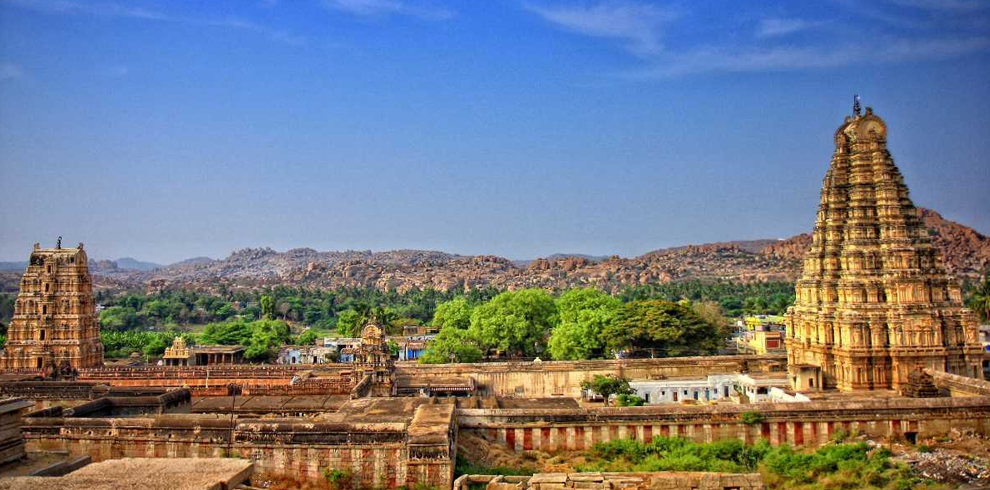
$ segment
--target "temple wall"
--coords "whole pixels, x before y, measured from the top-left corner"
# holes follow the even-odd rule
[[[829,401],[794,404],[776,404],[580,409],[510,410],[458,409],[459,429],[517,451],[532,450],[552,451],[589,449],[595,443],[631,438],[644,441],[656,436],[681,436],[700,442],[735,439],[751,444],[765,438],[774,445],[786,443],[797,446],[815,446],[831,439],[838,430],[872,436],[902,438],[909,432],[921,438],[945,434],[952,428],[990,435],[990,397],[954,399],[948,398],[856,401]],[[761,420],[748,424],[742,422],[743,413],[759,412]]]
[[[754,372],[761,373],[777,371],[783,372],[786,368],[786,355],[775,356],[716,356],[621,360],[485,363],[465,364],[445,364],[435,365],[412,363],[396,363],[397,376],[438,377],[462,377],[469,376],[475,379],[479,394],[488,395],[531,397],[547,397],[556,396],[581,397],[580,384],[586,380],[590,380],[596,375],[616,375],[632,379],[653,379],[682,376],[703,377],[708,375],[741,372]]]

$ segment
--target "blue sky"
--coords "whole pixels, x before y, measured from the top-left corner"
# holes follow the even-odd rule
[[[990,1],[976,0],[669,1],[612,1],[212,0],[208,2],[139,0],[0,0],[0,260],[24,260],[35,241],[50,245],[59,234],[70,244],[83,241],[94,258],[129,256],[166,263],[197,255],[221,257],[241,247],[368,249],[416,248],[528,258],[559,252],[636,255],[661,247],[733,239],[786,237],[812,228],[822,178],[832,154],[831,133],[850,111],[854,92],[889,123],[888,143],[917,203],[987,233],[990,228]]]

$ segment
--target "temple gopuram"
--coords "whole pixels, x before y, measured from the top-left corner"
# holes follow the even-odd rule
[[[902,176],[886,147],[886,123],[869,108],[862,115],[857,97],[854,112],[834,133],[835,151],[824,180],[811,248],[805,255],[803,274],[796,286],[796,303],[786,314],[788,363],[791,386],[799,391],[835,388],[842,390],[905,389],[914,370],[925,369],[971,377],[981,377],[981,346],[978,341],[976,317],[962,305],[960,285],[946,273],[941,252],[932,242],[912,202]]]
[[[26,369],[43,370],[59,370],[98,367],[103,366],[104,356],[92,290],[92,282],[88,269],[88,259],[81,242],[76,248],[61,248],[61,237],[55,249],[42,249],[35,243],[28,266],[22,278],[3,354],[0,358],[0,368],[8,370]]]

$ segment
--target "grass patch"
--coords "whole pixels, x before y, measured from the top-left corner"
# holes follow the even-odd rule
[[[460,455],[457,455],[455,467],[455,478],[465,474],[470,475],[494,475],[517,476],[529,476],[535,474],[537,469],[523,466],[521,467],[508,467],[502,466],[490,467],[469,462]]]
[[[655,437],[650,443],[644,443],[634,440],[622,440],[596,444],[587,454],[587,463],[576,466],[578,471],[643,472],[672,471],[743,472],[760,471],[769,489],[806,490],[861,489],[882,490],[935,489],[934,483],[915,477],[907,466],[891,461],[889,451],[883,448],[872,449],[865,443],[840,443],[826,445],[813,452],[798,452],[788,445],[773,447],[764,440],[754,445],[747,445],[738,440],[698,443],[682,438]]]

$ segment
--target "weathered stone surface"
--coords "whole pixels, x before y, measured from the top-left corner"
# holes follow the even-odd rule
[[[842,390],[904,389],[913,370],[924,368],[975,377],[980,376],[982,351],[977,339],[976,316],[963,307],[959,284],[947,275],[941,251],[933,244],[909,196],[907,187],[886,146],[886,124],[868,108],[866,114],[848,118],[835,133],[835,152],[825,177],[811,246],[804,258],[804,272],[796,287],[796,304],[787,312],[787,333],[788,364],[795,389],[838,388]]]
[[[506,477],[481,475],[464,475],[454,482],[453,490],[468,490],[472,483],[486,483],[486,490],[552,490],[566,488],[596,490],[626,489],[635,490],[681,490],[685,489],[706,490],[761,490],[765,488],[761,476],[757,473],[740,474],[696,472],[657,472],[653,473],[573,473],[537,474],[530,477],[524,477],[517,482]]]
[[[249,479],[253,470],[252,463],[245,460],[217,458],[209,459],[141,459],[125,458],[92,464],[60,477],[20,477],[0,479],[0,490],[116,490],[124,488],[151,490],[208,490],[233,488]]]

